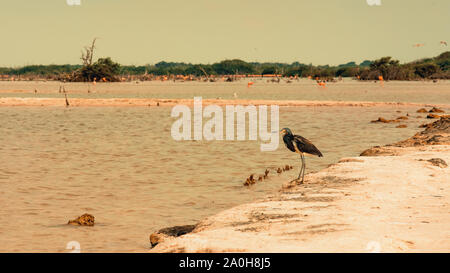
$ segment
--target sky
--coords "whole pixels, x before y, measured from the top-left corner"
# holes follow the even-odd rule
[[[114,61],[127,65],[137,65],[154,64],[160,61],[170,61],[196,63],[213,63],[221,60],[238,58],[246,61],[271,62],[298,62],[317,65],[334,65],[354,61],[358,63],[367,59],[371,60],[385,56],[391,56],[403,62],[434,56],[448,50],[440,41],[447,41],[450,45],[450,0],[247,0],[80,0],[80,5],[68,5],[75,0],[0,0],[0,66],[19,66],[35,64],[80,64],[81,49],[97,37],[97,50],[94,58],[110,56]],[[380,1],[381,5],[368,5]],[[425,46],[412,47],[419,43]]]

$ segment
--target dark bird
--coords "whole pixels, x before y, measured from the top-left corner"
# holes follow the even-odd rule
[[[283,128],[280,132],[283,136],[283,141],[288,149],[293,152],[299,153],[301,157],[302,164],[299,175],[297,179],[298,181],[301,178],[300,184],[302,184],[304,180],[304,177],[306,166],[304,155],[307,154],[312,155],[316,155],[319,157],[323,157],[322,153],[314,146],[312,142],[303,137],[299,135],[293,135],[289,128]]]

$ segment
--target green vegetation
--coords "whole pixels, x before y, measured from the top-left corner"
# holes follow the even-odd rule
[[[386,80],[408,80],[431,79],[450,79],[450,72],[449,68],[450,56],[450,52],[445,52],[434,58],[428,58],[404,64],[400,64],[398,60],[394,60],[390,57],[384,57],[374,61],[368,68],[361,68],[358,74],[362,80],[376,80],[381,75]]]
[[[100,58],[95,62],[93,62],[93,57],[94,55],[96,38],[94,38],[90,47],[86,46],[82,52],[81,58],[83,65],[79,68],[75,70],[69,75],[61,75],[60,80],[74,81],[79,82],[88,82],[97,80],[108,81],[108,82],[121,80],[118,77],[120,69],[120,65],[112,61],[110,57],[104,58]]]
[[[120,65],[109,58],[100,58],[94,63],[93,59],[95,44],[95,39],[91,46],[85,48],[81,58],[83,65],[34,65],[17,68],[0,68],[0,75],[9,75],[29,79],[40,78],[73,81],[90,81],[95,80],[118,81],[122,78],[132,76],[138,76],[144,79],[152,78],[148,76],[179,75],[198,77],[225,75],[253,75],[274,74],[286,76],[310,77],[314,78],[329,79],[336,77],[354,77],[363,80],[378,80],[380,75],[386,80],[410,80],[433,79],[450,79],[450,51],[443,53],[436,57],[423,59],[403,64],[389,57],[385,57],[372,61],[366,60],[360,63],[350,62],[336,66],[317,66],[295,62],[290,64],[284,63],[270,63],[248,62],[237,59],[223,61],[211,64],[194,64],[179,62],[160,62],[153,65],[135,66]]]
[[[57,65],[51,64],[53,65],[31,65],[18,68],[8,68],[0,67],[0,75],[10,75],[14,76],[23,75],[27,75],[44,76],[48,77],[57,76],[63,73],[70,73],[81,67],[81,65],[68,65],[70,64],[62,65]]]

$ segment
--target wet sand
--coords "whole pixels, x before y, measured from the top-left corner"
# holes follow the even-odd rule
[[[261,100],[237,99],[233,100],[221,99],[202,99],[203,105],[211,105],[211,104],[223,106],[224,105],[268,105],[291,106],[353,106],[364,107],[387,106],[405,106],[428,107],[436,106],[439,107],[450,107],[450,104],[435,104],[423,103],[401,102],[392,102],[348,101],[315,101],[293,100]],[[83,98],[69,98],[70,106],[77,107],[87,106],[98,107],[106,106],[109,107],[134,107],[139,106],[143,107],[156,106],[174,106],[179,104],[193,106],[194,99],[158,99],[148,98],[144,99],[132,98],[89,99]],[[65,98],[28,98],[10,97],[8,98],[0,98],[0,106],[66,106]]]
[[[305,184],[287,183],[279,193],[263,200],[235,207],[201,221],[191,233],[178,237],[163,237],[164,241],[156,245],[150,252],[450,252],[450,220],[449,209],[450,191],[448,187],[450,174],[450,167],[446,166],[450,161],[450,119],[443,130],[426,130],[427,133],[418,134],[408,140],[384,147],[387,151],[384,155],[344,158],[324,170],[307,175]],[[443,140],[439,145],[422,145],[435,141],[437,137]],[[425,140],[421,145],[417,146],[417,140]]]

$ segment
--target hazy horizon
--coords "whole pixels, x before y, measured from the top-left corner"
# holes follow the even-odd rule
[[[124,65],[142,65],[160,62],[212,63],[226,59],[241,59],[248,62],[278,62],[287,63],[298,62],[317,65],[336,65],[354,61],[358,64],[367,59],[371,60],[390,55],[404,63],[426,57],[432,57],[450,49],[439,42],[449,40],[450,12],[450,1],[440,0],[428,1],[412,0],[382,1],[380,6],[369,6],[366,0],[328,1],[281,0],[277,2],[262,0],[231,1],[224,2],[201,0],[184,1],[175,0],[148,2],[133,0],[81,0],[81,6],[69,6],[66,0],[43,0],[39,1],[5,0],[0,11],[0,21],[3,41],[0,45],[0,66],[20,66],[38,64],[80,64],[80,53],[82,48],[90,43],[94,37],[98,37],[95,59],[99,57],[109,57]],[[425,44],[414,48],[413,44]]]

